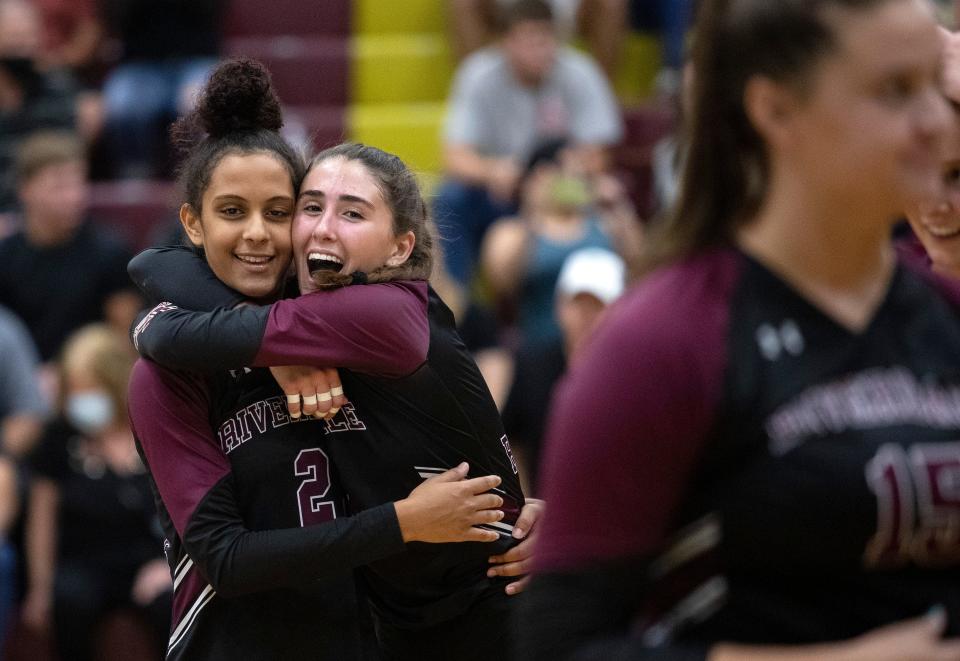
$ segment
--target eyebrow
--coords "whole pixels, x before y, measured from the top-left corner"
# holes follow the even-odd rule
[[[373,204],[364,198],[353,195],[346,194],[339,196],[339,200],[343,201],[356,203],[364,205],[368,207],[373,207]],[[307,197],[316,198],[326,198],[325,192],[317,190],[307,190],[301,192],[299,196],[301,198]]]
[[[214,202],[219,202],[231,200],[237,200],[247,202],[247,198],[237,194],[225,194],[214,197]],[[266,201],[268,203],[272,203],[280,201],[293,201],[292,196],[281,195],[277,196],[273,196]]]

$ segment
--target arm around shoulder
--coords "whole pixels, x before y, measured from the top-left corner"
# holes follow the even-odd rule
[[[207,413],[211,402],[204,386],[194,375],[180,374],[142,360],[135,365],[130,388],[130,413],[136,436],[166,511],[190,557],[219,595],[226,596],[299,585],[306,581],[337,574],[401,551],[404,547],[393,503],[312,526],[263,531],[247,530],[236,498],[230,464],[213,433]]]
[[[430,331],[427,310],[428,284],[422,281],[403,281],[364,285],[353,285],[329,291],[317,292],[273,304],[254,364],[260,366],[287,365],[336,366],[367,373],[393,377],[405,376],[419,368],[426,359],[430,341]]]

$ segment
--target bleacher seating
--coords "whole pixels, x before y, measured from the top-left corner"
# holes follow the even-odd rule
[[[282,36],[286,35],[313,36],[321,35],[347,37],[350,31],[351,4],[350,0],[316,0],[312,2],[305,2],[301,0],[230,0],[228,13],[225,26],[225,34],[229,37],[254,36]]]
[[[317,149],[348,139],[369,143],[400,154],[428,183],[435,180],[442,166],[440,134],[448,91],[455,66],[446,35],[446,0],[325,0],[307,3],[300,0],[231,0],[225,27],[225,50],[228,55],[247,55],[262,60],[269,68],[285,108],[286,122],[294,137],[304,137]],[[649,35],[630,34],[625,44],[622,64],[615,78],[615,87],[624,107],[626,135],[614,158],[642,211],[650,206],[650,159],[653,145],[670,127],[670,115],[661,108],[642,105],[652,92],[654,76],[659,65],[657,43]],[[119,182],[98,184],[94,193],[94,215],[116,225],[139,246],[153,237],[153,228],[175,217],[177,201],[171,185],[163,182]]]
[[[673,130],[675,122],[674,113],[667,106],[651,104],[642,106],[623,108],[624,139],[614,152],[614,164],[627,181],[631,196],[641,216],[647,218],[654,211],[652,161],[654,147],[658,141]]]
[[[303,105],[327,105],[341,107],[347,104],[348,58],[347,40],[343,37],[305,36],[282,35],[237,38],[227,41],[226,55],[240,55],[252,57],[264,63],[270,71],[277,91],[283,103],[290,106]]]
[[[128,243],[133,249],[138,250],[146,247],[166,234],[171,234],[176,227],[179,202],[175,184],[165,181],[139,180],[124,180],[94,183],[91,193],[91,216],[98,222],[114,228]]]

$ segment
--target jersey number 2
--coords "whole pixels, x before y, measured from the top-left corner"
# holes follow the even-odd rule
[[[307,526],[330,521],[336,518],[335,504],[329,500],[324,500],[330,489],[331,482],[329,468],[329,461],[327,455],[319,448],[304,449],[299,453],[294,462],[295,474],[304,478],[299,487],[297,493],[301,526]]]

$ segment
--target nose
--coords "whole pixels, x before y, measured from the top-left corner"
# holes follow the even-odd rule
[[[941,204],[938,210],[945,214],[960,212],[960,187],[956,183],[948,184],[947,197]]]
[[[266,221],[260,213],[253,213],[244,226],[243,237],[244,240],[255,243],[261,243],[267,241],[269,236],[266,226]]]
[[[960,131],[956,115],[946,99],[939,90],[931,86],[923,98],[923,103],[918,107],[917,126],[918,131],[923,138],[938,143],[941,150],[945,150],[947,145],[952,146],[957,144]]]
[[[313,218],[313,225],[311,235],[314,239],[320,242],[329,242],[335,240],[336,236],[336,217],[331,208],[327,207],[318,215]]]

